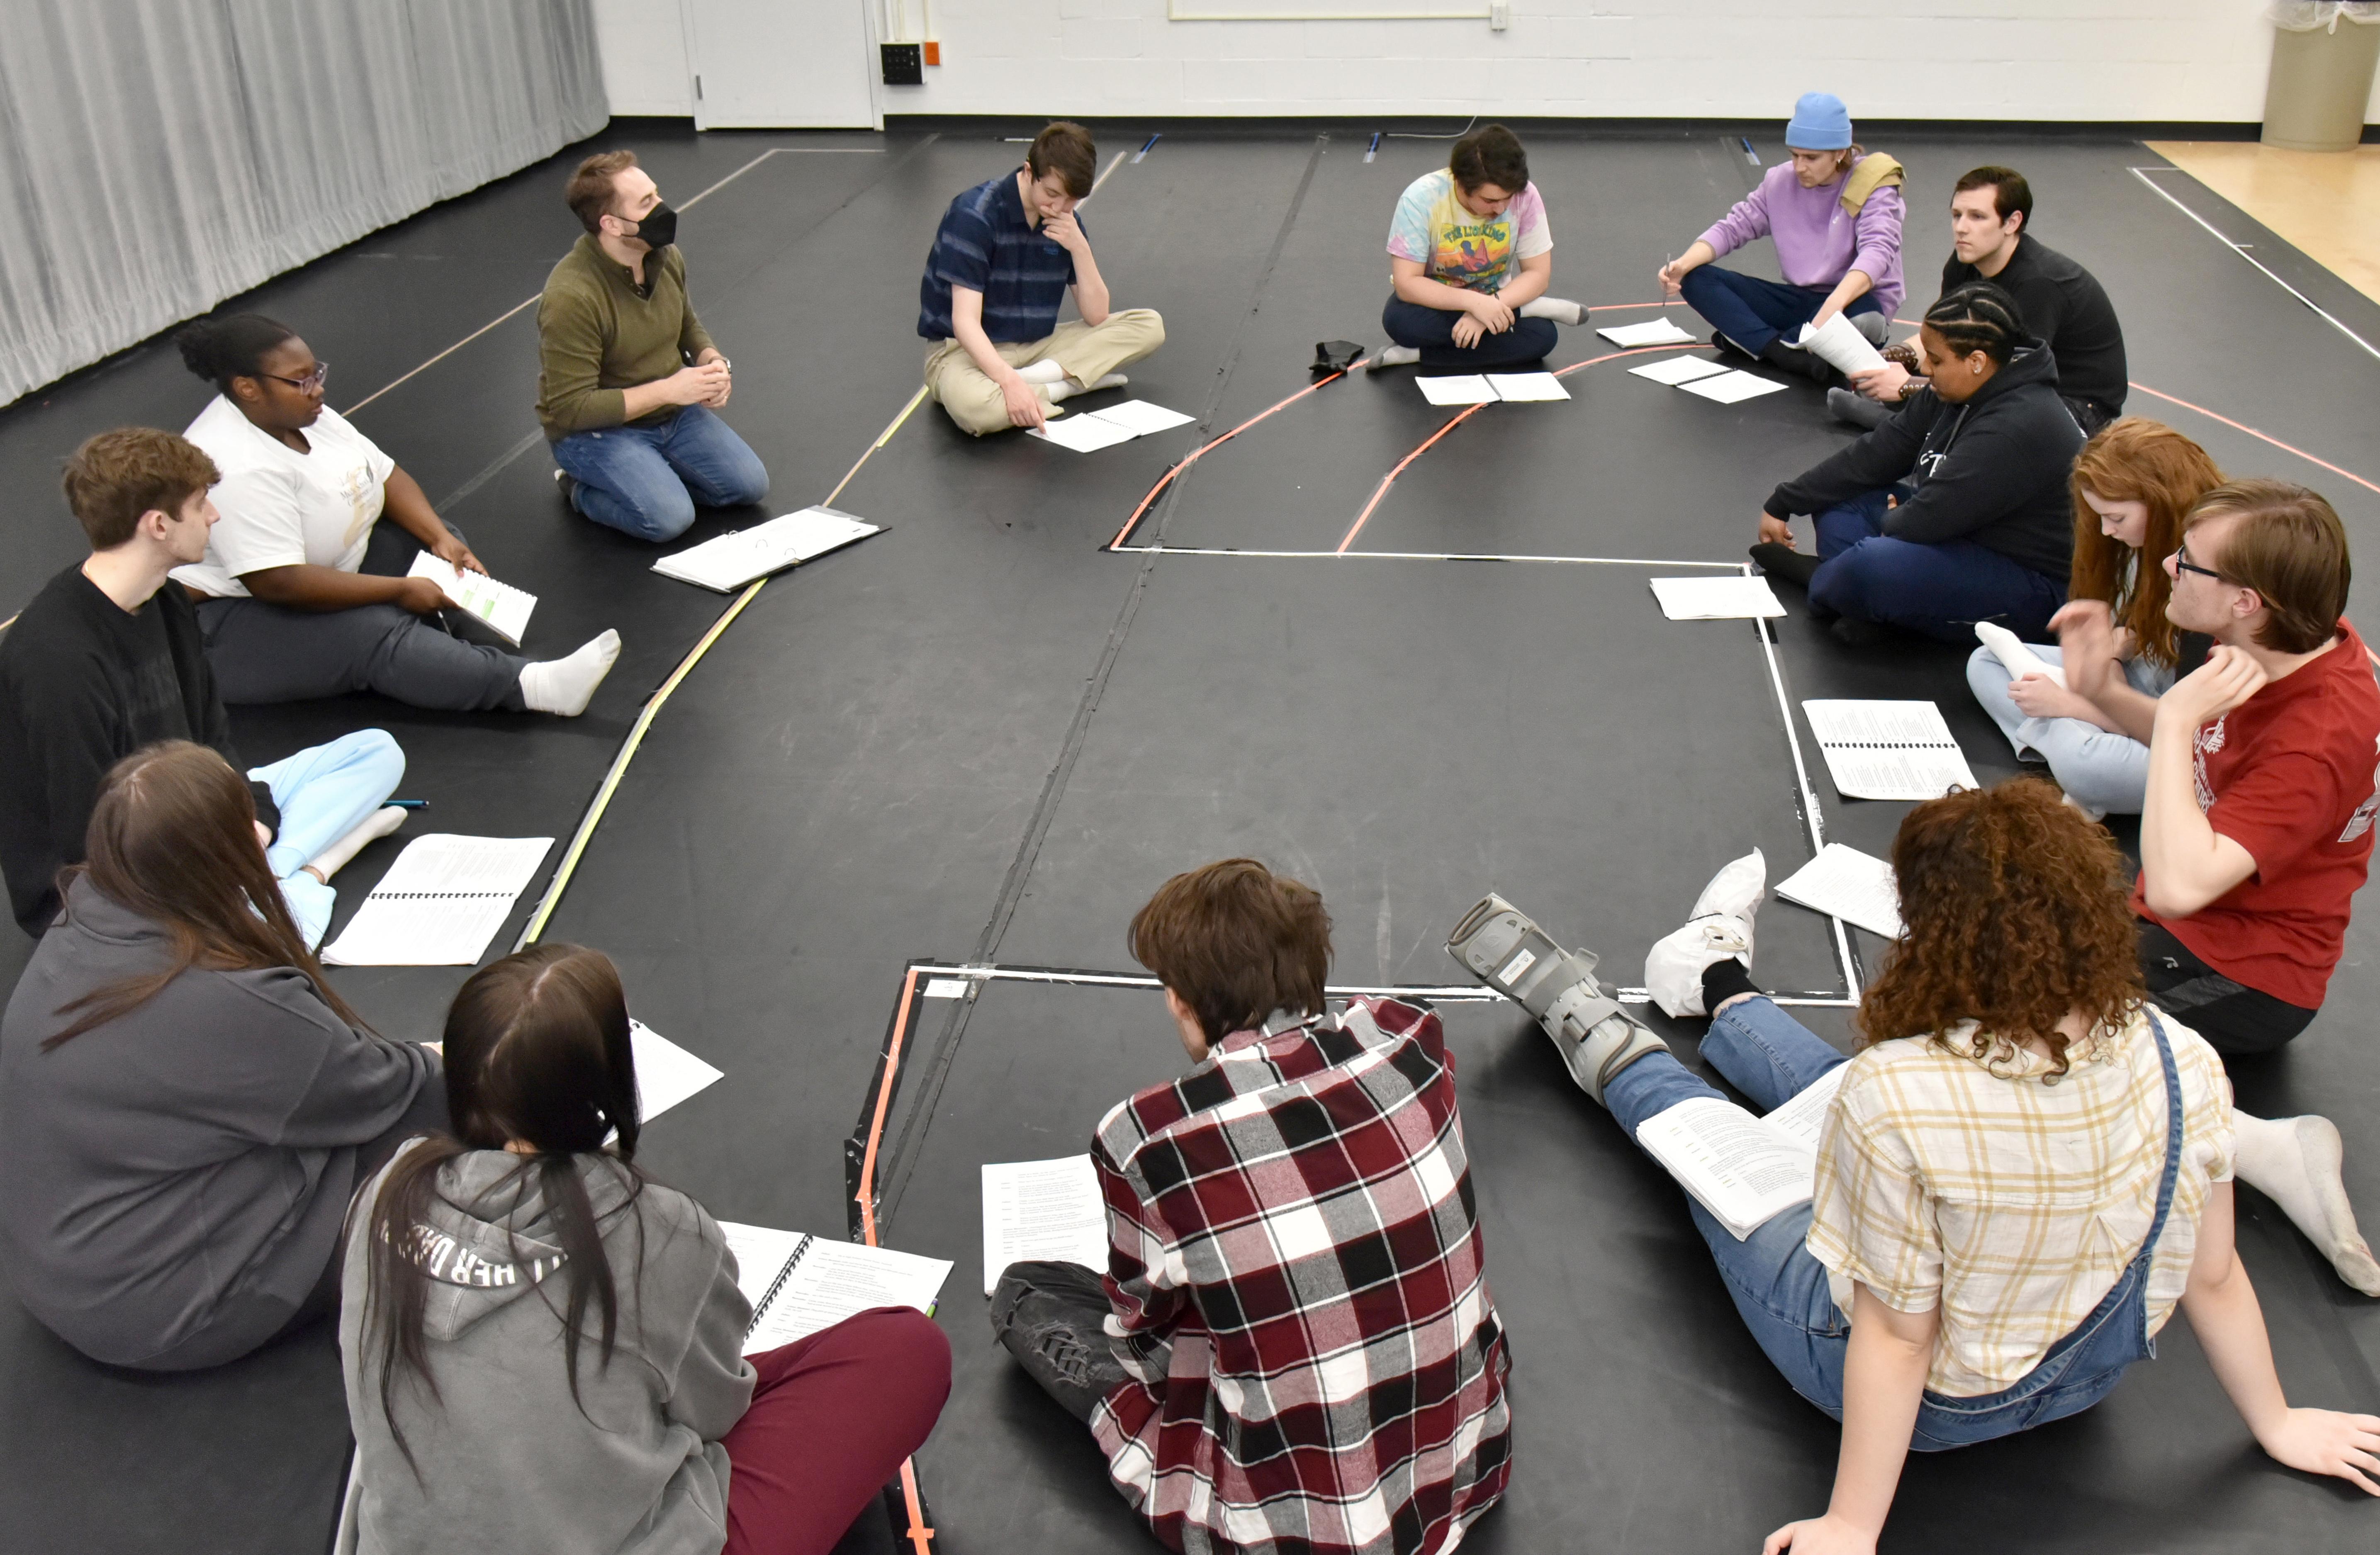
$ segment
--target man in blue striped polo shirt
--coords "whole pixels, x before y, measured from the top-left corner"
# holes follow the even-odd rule
[[[920,285],[919,334],[932,343],[925,362],[925,385],[961,428],[976,436],[1011,427],[1039,428],[1072,395],[1126,383],[1118,369],[1153,352],[1164,342],[1163,320],[1151,309],[1111,310],[1109,293],[1075,209],[1093,188],[1097,163],[1092,136],[1078,124],[1050,123],[1032,142],[1025,166],[958,194],[942,217]],[[1067,286],[1074,287],[1080,321],[1059,324],[1058,315]]]

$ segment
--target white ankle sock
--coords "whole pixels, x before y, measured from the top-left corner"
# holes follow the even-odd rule
[[[2337,1128],[2327,1118],[2313,1115],[2274,1120],[2258,1119],[2235,1110],[2232,1115],[2237,1143],[2235,1171],[2238,1178],[2270,1197],[2332,1263],[2341,1280],[2365,1294],[2380,1295],[2380,1267],[2358,1229],[2343,1182],[2343,1149]]]
[[[1415,364],[1419,361],[1419,348],[1392,345],[1383,348],[1367,359],[1366,366],[1371,370]]]
[[[303,867],[325,883],[365,845],[397,830],[407,819],[407,811],[402,807],[391,805],[379,808]]]
[[[1516,311],[1520,317],[1548,319],[1563,324],[1575,326],[1583,322],[1585,316],[1585,309],[1576,301],[1548,296],[1541,296],[1521,306]]]
[[[1082,394],[1124,386],[1130,382],[1125,374],[1111,371],[1093,383],[1078,388],[1071,381],[1062,377],[1057,383],[1043,386],[1045,397],[1053,403]]]
[[[564,660],[525,663],[518,680],[523,699],[528,710],[573,718],[583,712],[593,693],[611,670],[619,654],[622,641],[615,630],[607,629]]]
[[[1051,384],[1061,382],[1065,376],[1062,368],[1051,358],[1041,358],[1017,369],[1020,378],[1029,383]]]

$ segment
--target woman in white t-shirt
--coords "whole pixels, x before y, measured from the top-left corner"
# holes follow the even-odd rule
[[[1392,294],[1383,310],[1383,328],[1394,344],[1370,360],[1373,368],[1412,364],[1473,372],[1514,367],[1540,360],[1557,343],[1556,322],[1581,324],[1585,310],[1577,303],[1544,295],[1550,279],[1552,241],[1542,199],[1529,177],[1525,152],[1516,136],[1500,124],[1488,124],[1455,141],[1448,166],[1412,182],[1399,200],[1387,247],[1391,261]]]
[[[422,551],[459,569],[487,570],[392,458],[322,401],[327,366],[288,328],[255,313],[194,322],[176,337],[187,367],[220,391],[183,434],[211,456],[221,476],[212,493],[220,516],[201,561],[172,575],[195,595],[209,661],[227,703],[279,702],[371,690],[417,707],[580,713],[618,655],[619,637],[609,629],[564,660],[540,663],[453,636],[441,616],[447,598],[434,580],[406,576]]]

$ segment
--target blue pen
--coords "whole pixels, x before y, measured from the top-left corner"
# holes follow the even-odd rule
[[[1371,139],[1365,159],[1366,163],[1371,163],[1374,159],[1382,136],[1379,132],[1375,132]]]
[[[1161,132],[1151,135],[1142,148],[1132,158],[1133,163],[1138,164],[1161,137]]]
[[[391,806],[409,809],[425,809],[429,808],[429,801],[420,799],[399,799],[392,798],[382,801],[384,807]]]

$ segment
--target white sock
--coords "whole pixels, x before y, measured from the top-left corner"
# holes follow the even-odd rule
[[[2328,1119],[2315,1115],[2273,1120],[2259,1119],[2233,1110],[2236,1142],[2235,1175],[2273,1200],[2329,1261],[2343,1281],[2364,1294],[2380,1295],[2380,1267],[2360,1232],[2343,1182],[2343,1148],[2337,1128]]]
[[[524,663],[518,682],[525,704],[531,711],[570,717],[579,716],[618,657],[622,642],[616,631],[608,628],[564,660]]]
[[[389,805],[378,808],[303,867],[325,883],[365,845],[397,830],[407,819],[407,811],[402,807]]]
[[[1062,367],[1051,358],[1041,358],[1017,369],[1019,377],[1028,383],[1050,384],[1060,383],[1065,375]]]
[[[1125,386],[1129,381],[1125,374],[1111,371],[1093,383],[1077,388],[1071,380],[1062,378],[1058,382],[1044,386],[1044,396],[1054,404],[1076,395]]]
[[[1575,326],[1585,322],[1585,309],[1576,301],[1548,296],[1541,296],[1515,310],[1520,317],[1548,319],[1562,324]]]
[[[1416,364],[1420,354],[1417,347],[1393,345],[1383,348],[1367,359],[1366,365],[1370,370]]]

